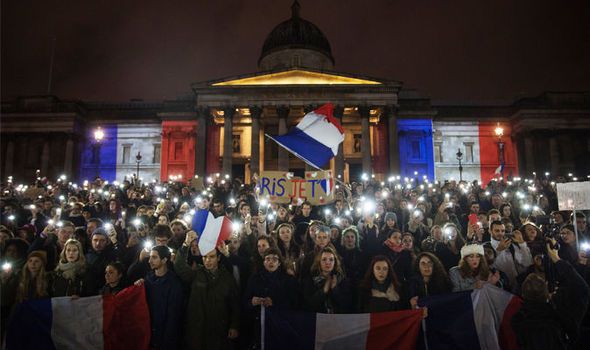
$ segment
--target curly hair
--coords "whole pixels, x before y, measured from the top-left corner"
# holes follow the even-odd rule
[[[427,257],[433,264],[432,270],[432,274],[429,281],[429,285],[434,286],[434,290],[451,290],[452,286],[446,270],[444,266],[437,256],[429,252],[422,252],[416,257],[414,264],[414,271],[417,276],[421,276],[419,267],[420,261],[423,257]]]

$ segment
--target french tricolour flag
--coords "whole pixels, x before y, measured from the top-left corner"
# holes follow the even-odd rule
[[[280,349],[284,350],[317,349],[359,350],[366,349],[415,349],[421,325],[422,310],[412,310],[367,314],[322,314],[276,310],[271,307],[266,309],[261,321],[264,332],[264,338],[263,349]]]
[[[212,213],[205,209],[200,209],[194,214],[192,221],[192,227],[199,237],[198,247],[202,255],[206,255],[218,246],[221,242],[229,239],[233,229],[231,220],[227,216],[222,216],[215,218]]]
[[[17,304],[8,324],[6,339],[6,349],[35,349],[148,349],[150,339],[150,320],[149,311],[145,297],[145,290],[143,286],[132,286],[113,296],[97,296],[74,299],[67,297],[34,300]]]
[[[425,331],[428,350],[447,349],[484,349],[488,350],[511,349],[518,349],[515,335],[511,327],[511,318],[520,308],[522,301],[519,297],[513,295],[497,287],[485,284],[483,288],[471,291],[459,292],[420,299],[418,305],[428,307],[428,316],[425,320]]]
[[[325,104],[319,108],[305,115],[298,125],[284,135],[274,136],[267,135],[267,136],[292,153],[310,165],[321,170],[332,158],[338,154],[338,145],[344,141],[344,131],[338,120],[333,117],[333,104]]]

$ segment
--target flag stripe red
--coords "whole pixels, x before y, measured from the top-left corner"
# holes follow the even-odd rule
[[[421,326],[422,310],[405,310],[403,311],[377,313],[372,313],[370,317],[370,327],[367,338],[366,350],[373,350],[396,349],[415,349]]]

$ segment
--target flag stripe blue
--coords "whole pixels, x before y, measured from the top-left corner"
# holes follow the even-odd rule
[[[305,162],[319,169],[323,168],[334,156],[332,150],[296,127],[294,127],[288,134],[277,136],[268,136],[280,145],[287,149]]]
[[[191,228],[198,234],[196,235],[200,236],[201,235],[205,228],[209,211],[205,209],[201,209],[196,211],[195,215],[193,216]]]
[[[266,325],[265,340],[265,349],[297,350],[306,349],[314,349],[315,345],[316,327],[316,313],[295,312],[291,311],[283,312],[271,308],[267,308],[265,321]]]
[[[466,291],[423,298],[419,299],[419,305],[428,307],[428,316],[425,320],[427,341],[429,350],[447,350],[463,349],[467,350],[480,349],[480,345],[474,319],[471,291]]]
[[[52,313],[51,299],[41,299],[17,304],[8,323],[6,341],[6,350],[41,349],[56,349],[51,336],[51,332],[53,320]]]

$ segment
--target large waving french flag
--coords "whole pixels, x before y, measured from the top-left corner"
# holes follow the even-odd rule
[[[33,300],[17,304],[8,324],[6,339],[6,349],[30,350],[47,349],[148,349],[150,339],[150,317],[143,286],[132,286],[115,295],[87,297],[76,299],[69,297]]]
[[[227,217],[225,215],[215,218],[212,213],[205,209],[200,209],[194,214],[192,221],[192,228],[199,236],[198,246],[202,255],[206,255],[218,246],[221,242],[229,239],[233,229],[231,220]]]
[[[374,349],[415,349],[422,319],[422,310],[412,310],[367,314],[322,314],[276,310],[271,307],[266,309],[261,321],[264,332],[264,338],[263,349],[277,349],[288,350],[313,349],[317,350],[326,349],[351,350]]]
[[[344,130],[338,120],[333,117],[333,104],[325,104],[319,108],[305,115],[298,125],[284,135],[274,136],[267,135],[267,136],[292,153],[310,165],[321,170],[334,156],[338,155],[338,148],[344,139]]]

